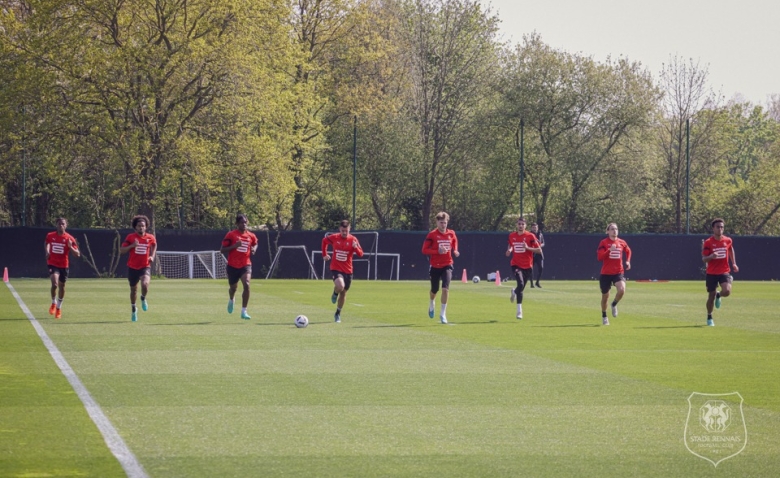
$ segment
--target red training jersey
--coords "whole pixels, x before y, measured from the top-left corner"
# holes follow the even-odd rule
[[[628,245],[624,240],[618,238],[614,240],[608,237],[600,242],[597,251],[597,259],[603,262],[601,273],[603,275],[615,275],[624,273],[623,260],[623,252],[625,252],[625,260],[630,263],[631,257],[631,250]],[[614,243],[616,250],[610,249]]]
[[[529,269],[533,267],[534,252],[529,250],[528,247],[535,248],[539,248],[539,243],[535,235],[525,230],[522,234],[516,231],[509,234],[508,243],[513,253],[510,265],[518,267],[522,269]]]
[[[142,236],[134,232],[128,235],[122,244],[122,247],[126,247],[132,244],[137,240],[138,241],[138,245],[128,251],[128,260],[127,264],[129,268],[138,270],[146,268],[150,266],[150,255],[153,246],[156,247],[156,239],[152,234],[146,233]]]
[[[240,241],[241,245],[236,248],[229,251],[227,261],[228,265],[234,268],[239,269],[251,265],[251,257],[252,248],[258,244],[257,237],[251,232],[247,230],[242,233],[237,228],[228,232],[222,242],[222,247],[228,247]]]
[[[75,247],[72,249],[78,250],[76,239],[71,235],[66,232],[61,235],[56,231],[47,234],[45,241],[45,243],[48,247],[49,253],[47,264],[56,267],[65,269],[69,267],[69,254],[71,249],[69,245],[71,241]]]
[[[357,239],[352,235],[348,233],[345,239],[338,232],[324,237],[322,241],[322,257],[326,256],[329,244],[333,249],[333,254],[331,258],[330,271],[338,271],[347,274],[353,274],[353,255],[356,254],[360,257],[363,257],[364,253]]]
[[[443,268],[454,263],[452,255],[452,251],[458,251],[458,243],[455,231],[448,229],[442,234],[437,228],[428,233],[423,244],[422,253],[430,256],[430,266],[436,268]],[[439,250],[439,246],[443,246],[445,252],[440,254]]]
[[[707,263],[706,274],[718,275],[730,273],[730,268],[728,260],[730,254],[733,246],[732,239],[724,235],[718,241],[713,235],[703,243],[702,250],[702,256],[708,256],[715,252],[716,256]]]

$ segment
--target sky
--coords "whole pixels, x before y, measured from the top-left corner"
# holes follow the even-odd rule
[[[708,85],[727,100],[738,98],[765,107],[769,94],[780,94],[780,0],[741,0],[737,1],[711,0],[623,0],[480,0],[501,18],[500,34],[502,39],[513,44],[522,43],[523,36],[536,31],[545,43],[558,50],[582,54],[602,63],[608,57],[623,58],[642,63],[657,79],[664,64],[668,64],[671,57],[676,56],[687,62],[690,58],[709,71]]]

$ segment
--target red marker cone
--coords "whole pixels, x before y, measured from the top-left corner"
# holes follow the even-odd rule
[[[501,282],[500,275],[499,271],[496,271],[495,283],[497,286],[501,286],[502,285]]]
[[[4,269],[3,278],[3,282],[9,282],[8,269],[6,266]]]
[[[463,269],[462,277],[462,281],[463,283],[467,283],[468,282],[467,277],[467,273],[466,269]]]

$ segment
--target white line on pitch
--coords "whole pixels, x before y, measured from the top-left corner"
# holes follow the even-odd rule
[[[6,282],[7,286],[46,347],[56,363],[63,373],[84,405],[91,419],[97,426],[110,450],[117,459],[129,478],[149,478],[142,466],[97,403],[93,398],[61,353],[10,283]]]

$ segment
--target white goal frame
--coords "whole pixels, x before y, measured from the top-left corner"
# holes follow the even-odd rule
[[[188,279],[200,278],[223,279],[227,277],[226,272],[227,261],[220,251],[212,250],[208,251],[190,251],[186,252],[178,251],[157,251],[154,263],[154,271],[168,278],[190,278]],[[167,257],[178,258],[186,257],[186,273],[179,276],[169,277],[163,271],[163,263]],[[206,272],[206,277],[196,276],[195,269],[198,262]]]
[[[281,246],[278,246],[277,251],[268,270],[266,277],[268,280],[278,266],[279,258],[283,250],[295,249],[299,249],[303,250],[304,256],[307,260],[310,269],[310,273],[313,275],[314,279],[318,279],[316,272],[308,253],[305,245],[285,245]]]
[[[367,280],[371,280],[371,262],[374,262],[374,280],[378,280],[377,275],[377,258],[381,256],[393,258],[393,262],[391,265],[391,274],[388,280],[393,280],[393,271],[395,274],[395,280],[399,280],[400,276],[400,253],[384,253],[364,252],[364,256],[374,256],[374,259],[353,258],[353,262],[367,262],[368,264]],[[326,261],[323,260],[322,269],[322,276],[325,280],[326,265]],[[313,251],[311,253],[311,262],[314,263],[317,252]]]

